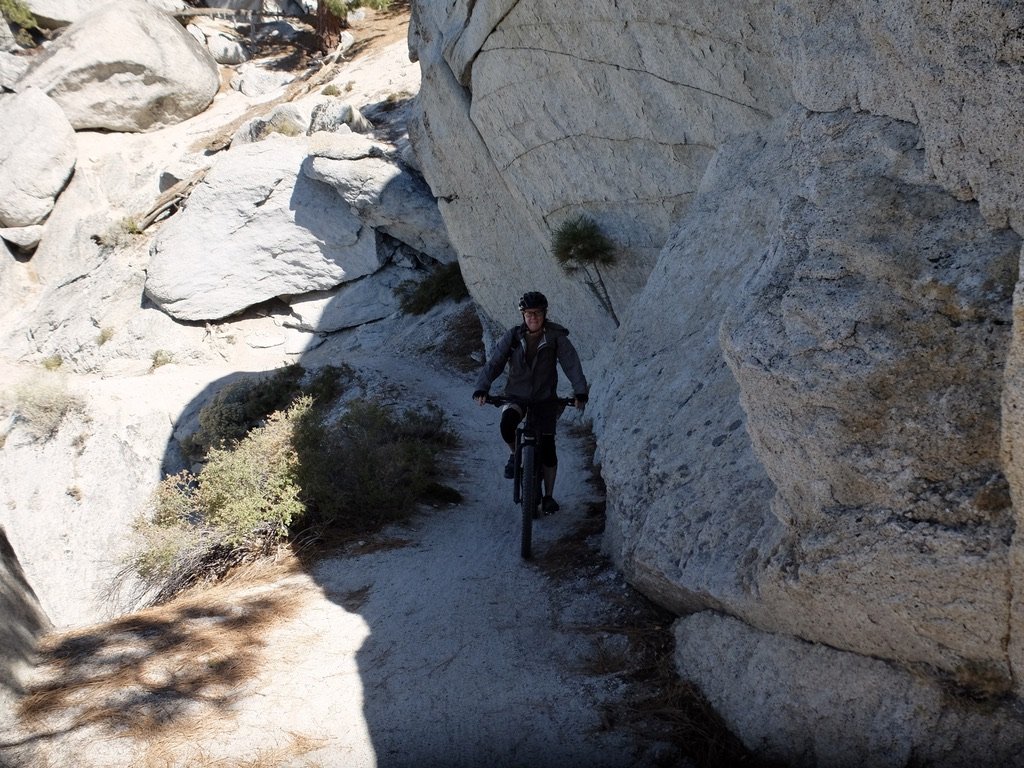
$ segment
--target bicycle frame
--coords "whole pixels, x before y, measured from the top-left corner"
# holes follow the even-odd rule
[[[523,417],[517,426],[514,447],[513,502],[522,508],[522,520],[521,553],[522,559],[530,559],[532,552],[532,523],[541,499],[542,470],[539,464],[537,453],[538,437],[534,422],[534,406],[549,403],[555,403],[565,406],[574,404],[574,398],[556,398],[540,401],[525,401],[502,396],[487,396],[486,402],[496,406],[514,404],[524,409]]]
[[[523,481],[530,479],[523,477],[524,473],[522,460],[524,447],[535,451],[537,444],[537,436],[534,425],[533,409],[527,407],[524,417],[517,426],[514,447],[514,460],[515,474],[513,480],[513,502],[519,505],[522,501]],[[534,472],[536,484],[540,483],[541,477],[534,464]]]

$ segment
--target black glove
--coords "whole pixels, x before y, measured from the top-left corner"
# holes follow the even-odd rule
[[[588,394],[584,393],[585,394],[575,394],[574,396],[578,404],[585,405],[588,401]]]
[[[475,390],[472,396],[474,400],[481,397],[486,397],[488,394],[488,392],[484,390]]]

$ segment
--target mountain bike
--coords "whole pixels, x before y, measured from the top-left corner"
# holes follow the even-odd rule
[[[574,405],[574,398],[555,398],[539,401],[530,401],[504,396],[487,395],[486,402],[495,406],[516,405],[524,410],[524,416],[517,426],[514,448],[513,502],[520,505],[522,512],[521,557],[530,560],[532,553],[532,533],[533,519],[537,516],[542,497],[541,485],[543,472],[538,455],[538,436],[534,422],[534,406],[549,403],[556,403],[564,407]]]

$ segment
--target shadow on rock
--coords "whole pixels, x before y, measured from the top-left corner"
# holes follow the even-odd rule
[[[0,693],[19,694],[23,692],[18,669],[28,663],[32,656],[37,637],[49,627],[49,622],[38,604],[36,596],[25,577],[15,552],[8,540],[4,529],[0,525],[0,614],[8,618],[0,624]]]

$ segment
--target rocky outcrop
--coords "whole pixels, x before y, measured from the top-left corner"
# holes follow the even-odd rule
[[[164,226],[153,243],[145,293],[170,315],[183,320],[209,320],[227,317],[257,303],[283,295],[328,289],[378,270],[382,262],[377,252],[374,231],[346,210],[338,208],[337,197],[329,187],[306,177],[298,171],[307,152],[305,138],[273,137],[259,143],[243,145],[223,155],[192,194],[187,208]]]
[[[212,136],[222,148],[237,127],[267,112],[238,93],[227,92],[208,109],[186,122],[147,132],[69,131],[75,168],[41,225],[0,228],[0,489],[0,521],[39,605],[58,629],[100,621],[130,607],[133,583],[117,593],[110,589],[132,544],[131,530],[162,474],[183,468],[174,435],[223,383],[242,370],[265,371],[304,360],[314,346],[330,341],[314,365],[338,363],[340,350],[387,342],[394,348],[423,348],[425,335],[396,340],[396,329],[419,322],[396,318],[396,285],[424,274],[421,267],[434,259],[358,219],[336,190],[301,173],[309,151],[307,132],[313,107],[332,100],[318,93],[295,101],[294,138],[271,132],[256,143],[208,153]],[[21,660],[31,653],[38,627],[21,620],[32,593],[0,591],[0,730],[6,734],[5,710],[16,689]],[[163,273],[165,286],[205,280],[213,314],[243,310],[224,323],[182,323],[150,301],[143,291]],[[353,105],[376,104],[396,88],[390,81],[400,67],[402,85],[418,81],[400,43],[388,76],[335,70]],[[23,398],[61,380],[80,406],[43,439],[31,430]],[[145,216],[178,180],[197,183],[191,197],[180,198],[142,232]],[[0,540],[0,589],[14,578]],[[396,109],[381,121],[392,137],[404,131]],[[24,245],[42,229],[44,237],[31,256],[7,242]],[[36,152],[61,132],[48,128],[36,137]],[[436,213],[423,240],[440,236],[444,229]],[[245,298],[233,304],[235,272],[250,274],[235,286]],[[18,99],[46,98],[36,90],[17,94]],[[269,296],[284,298],[244,311]],[[269,292],[255,285],[262,269]],[[150,254],[153,240],[169,250]],[[399,152],[390,145],[383,155],[393,159]],[[0,177],[14,166],[4,158]],[[433,200],[422,182],[416,190]],[[203,297],[186,297],[198,306]]]
[[[113,131],[144,131],[179,122],[198,114],[210,104],[220,84],[217,65],[210,53],[171,17],[141,0],[102,4],[75,22],[36,60],[18,85],[19,89],[34,86],[44,90],[58,103],[76,129],[103,129]]]
[[[19,56],[4,51],[3,37],[0,37],[0,93],[4,90],[13,91],[15,83],[21,78],[28,69],[29,61],[26,57]],[[6,24],[0,23],[0,31],[7,29]]]
[[[771,508],[791,537],[784,556],[800,573],[780,575],[772,627],[780,628],[783,605],[792,605],[791,633],[869,655],[927,663],[955,674],[982,666],[1008,688],[1013,684],[1004,646],[1009,631],[1008,545],[1014,530],[1010,495],[999,457],[1000,401],[1021,238],[1010,229],[991,230],[974,203],[956,201],[929,174],[916,127],[886,118],[860,117],[841,111],[790,123],[788,134],[796,177],[789,182],[781,219],[748,286],[727,311],[720,332],[723,350],[739,386],[753,447],[776,489]]]
[[[259,143],[240,143],[219,160],[192,194],[187,208],[163,227],[154,242],[146,282],[146,294],[171,316],[186,320],[208,320],[224,318],[268,299],[294,296],[325,291],[375,273],[394,256],[380,239],[385,236],[418,254],[415,259],[449,262],[455,258],[431,192],[423,180],[391,158],[385,146],[355,134],[318,133],[291,139],[274,131],[282,126],[292,126],[286,133],[303,132],[308,121],[296,107],[278,106],[269,118],[247,124],[236,135],[236,139],[262,135]],[[356,301],[354,315],[352,298],[333,303],[333,317],[321,333],[360,324],[351,317],[384,317],[396,309],[395,299],[381,301],[378,296],[394,287],[395,281],[383,278],[372,288],[351,289],[345,293],[371,298]],[[304,318],[321,310],[302,310]],[[307,318],[298,325],[313,330]],[[209,243],[218,243],[211,254]]]
[[[15,37],[10,26],[5,19],[0,19],[0,51],[7,53],[14,52],[20,49]]]
[[[662,2],[620,10],[598,4],[586,10],[550,0],[523,2],[456,3],[450,12],[435,4],[416,3],[412,39],[424,76],[418,103],[425,116],[411,131],[428,180],[437,196],[475,297],[490,315],[509,323],[515,316],[514,295],[533,286],[551,291],[553,304],[575,318],[581,347],[590,354],[603,347],[612,324],[582,284],[564,281],[550,254],[551,233],[569,217],[585,211],[613,236],[621,257],[607,278],[613,304],[621,310],[645,281],[670,230],[686,208],[717,145],[730,133],[762,125],[792,101],[770,45],[752,31],[771,28],[771,8],[756,3],[705,10],[709,18],[681,19],[678,2]]]
[[[303,166],[303,174],[331,186],[362,221],[435,260],[447,263],[455,260],[455,254],[451,246],[435,199],[421,176],[404,167],[389,156],[385,147],[354,134],[318,133],[310,138],[310,154]]]
[[[1006,578],[1013,525],[1008,487],[999,465],[999,402],[1019,239],[1011,230],[990,231],[975,204],[958,202],[933,182],[913,125],[845,112],[816,115],[795,109],[775,130],[723,148],[698,198],[665,250],[664,266],[639,299],[609,367],[622,371],[605,397],[623,403],[641,375],[648,391],[680,393],[669,421],[636,434],[630,406],[608,408],[603,437],[611,446],[603,468],[620,512],[610,540],[619,558],[645,587],[676,608],[715,607],[763,628],[875,657],[928,664],[967,681],[983,668],[990,684],[1012,685],[1005,650],[1010,593]],[[648,302],[669,301],[671,295],[687,297],[671,326],[638,310]],[[705,338],[680,358],[669,338],[685,333]],[[757,189],[756,199],[734,193],[742,179]],[[640,454],[648,471],[639,477],[632,457]],[[974,279],[962,281],[968,263]]]
[[[609,503],[606,547],[636,586],[680,613],[714,610],[715,620],[680,622],[680,670],[698,681],[748,745],[798,765],[904,765],[909,755],[947,765],[985,753],[1016,762],[1007,746],[1022,731],[1013,707],[994,704],[1018,696],[1024,631],[1017,522],[1022,496],[1020,321],[1014,298],[1021,242],[1020,96],[1024,94],[1019,11],[974,5],[938,15],[928,3],[644,4],[592,3],[583,8],[539,0],[416,4],[411,41],[424,75],[414,140],[473,295],[493,319],[508,323],[524,272],[551,297],[594,368],[595,423]],[[564,215],[583,211],[596,219],[622,248],[611,297],[623,321],[611,343],[599,312],[552,268],[546,242]],[[801,658],[823,684],[875,691],[871,695],[825,698],[779,680],[801,680]],[[744,674],[747,655],[717,649],[726,635],[757,656],[757,670]]]
[[[4,129],[0,136],[0,227],[29,227],[44,221],[72,173],[77,157],[77,148],[73,129],[59,106],[38,88],[27,88],[21,93],[0,98],[0,106],[4,113]]]
[[[254,97],[261,97],[270,94],[283,88],[294,79],[290,73],[263,69],[250,62],[246,62],[238,67],[236,73],[230,80],[231,87],[247,96]]]
[[[343,132],[347,129],[359,133],[367,133],[373,130],[373,126],[359,111],[351,105],[340,101],[332,100],[316,106],[312,112],[309,133],[324,132]]]
[[[390,266],[370,277],[344,284],[335,290],[321,293],[308,293],[289,302],[291,316],[283,320],[284,326],[317,333],[331,333],[375,322],[399,312],[399,301],[395,290],[403,281],[415,279],[415,273],[411,269],[394,266]]]
[[[790,637],[754,631],[743,622],[711,612],[703,612],[681,619],[676,626],[676,655],[680,665],[714,701],[719,712],[744,736],[747,743],[760,757],[787,765],[846,767],[919,764],[944,768],[957,768],[967,763],[989,766],[1018,765],[1024,729],[1012,711],[975,709],[950,705],[949,689],[935,681],[878,659],[835,651]],[[730,669],[728,681],[716,668]],[[755,691],[757,706],[750,705]]]
[[[41,27],[48,29],[55,29],[65,27],[85,16],[96,7],[97,3],[92,0],[24,0],[25,5]],[[180,0],[146,0],[150,5],[164,12],[170,13],[186,8],[185,3]]]
[[[308,116],[304,116],[299,108],[292,104],[282,104],[277,106],[265,117],[257,117],[241,126],[234,134],[231,141],[232,146],[259,141],[276,134],[286,136],[304,135],[309,124]]]

